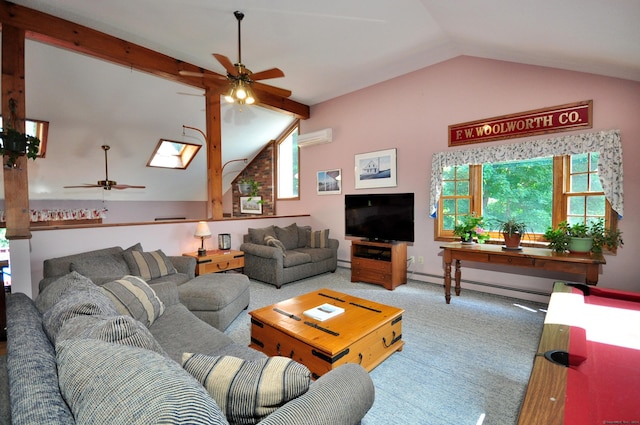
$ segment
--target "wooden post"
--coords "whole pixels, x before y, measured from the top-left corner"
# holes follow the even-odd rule
[[[25,63],[24,59],[25,43],[25,31],[21,29],[5,24],[2,28],[2,90],[1,99],[2,105],[1,110],[6,122],[10,115],[9,100],[15,99],[17,121],[13,123],[15,129],[21,133],[25,131]],[[6,239],[31,239],[28,187],[27,156],[19,156],[14,167],[10,168],[3,166],[5,205]],[[7,157],[5,154],[2,165],[6,165]]]
[[[221,108],[219,92],[212,87],[208,87],[205,92],[206,102],[206,122],[207,144],[206,148],[207,156],[207,191],[208,195],[207,212],[209,218],[218,219],[223,219],[222,186],[222,157],[221,148],[222,144],[221,123]]]

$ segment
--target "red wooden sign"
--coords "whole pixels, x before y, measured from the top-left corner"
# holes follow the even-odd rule
[[[579,102],[496,117],[448,126],[449,136],[449,146],[486,142],[494,140],[522,137],[540,134],[560,132],[572,130],[579,128],[592,128],[592,118],[593,100]]]

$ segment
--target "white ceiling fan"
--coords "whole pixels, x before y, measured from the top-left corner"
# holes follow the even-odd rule
[[[119,190],[133,188],[142,189],[146,188],[145,186],[135,185],[119,184],[115,181],[109,180],[108,171],[108,157],[107,153],[111,146],[105,145],[100,146],[104,150],[105,162],[105,180],[100,180],[95,184],[86,184],[74,186],[64,186],[64,188],[102,188],[105,190],[117,189]]]

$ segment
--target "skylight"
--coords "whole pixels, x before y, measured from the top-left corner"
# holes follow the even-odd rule
[[[180,169],[186,169],[201,147],[201,145],[162,139],[160,139],[150,159],[146,165],[150,167],[154,167]]]

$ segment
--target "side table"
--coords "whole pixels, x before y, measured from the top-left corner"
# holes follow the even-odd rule
[[[197,252],[183,253],[183,256],[187,256],[195,258],[197,262],[195,274],[197,276],[209,273],[225,272],[229,270],[240,269],[244,268],[244,252],[236,250],[208,250],[204,256],[199,256]]]

